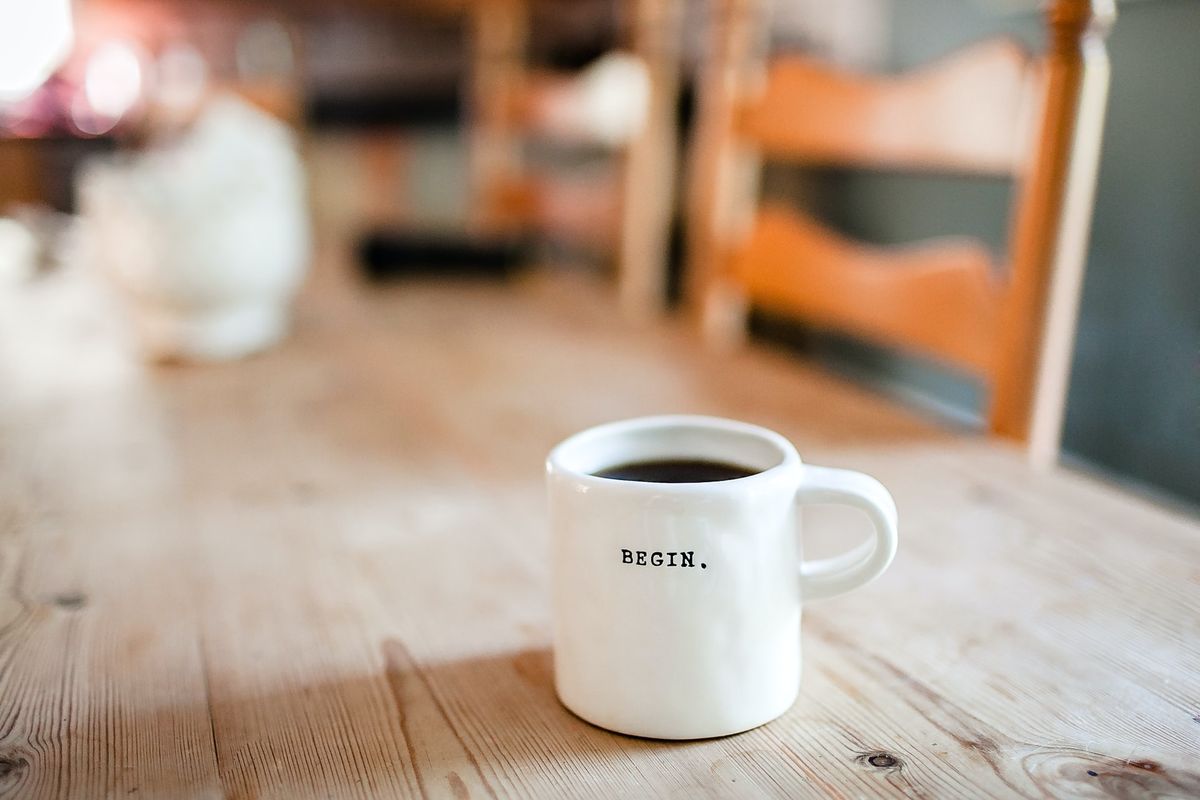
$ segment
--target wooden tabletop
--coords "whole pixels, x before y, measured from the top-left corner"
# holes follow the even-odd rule
[[[80,272],[66,272],[0,291],[0,797],[734,797],[1200,796],[1200,524],[1073,473],[1035,474],[1006,446],[930,424],[832,376],[765,349],[730,357],[704,353],[681,328],[628,328],[587,282],[527,278],[515,284],[410,284],[371,290],[327,280],[303,299],[294,337],[271,353],[232,365],[147,367],[140,363],[110,299]],[[870,471],[892,488],[901,512],[901,552],[886,576],[859,592],[805,608],[802,698],[784,718],[741,736],[689,743],[647,741],[608,733],[574,718],[554,698],[550,661],[547,530],[542,483],[543,454],[561,437],[596,422],[655,412],[704,412],[744,419],[780,430],[812,461]],[[820,507],[806,516],[808,549],[818,555],[866,523]]]

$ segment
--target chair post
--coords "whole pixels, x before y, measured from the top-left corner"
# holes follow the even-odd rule
[[[627,147],[622,182],[621,220],[618,264],[618,286],[620,303],[625,314],[635,320],[658,315],[665,308],[669,242],[674,210],[674,189],[677,159],[677,126],[675,121],[680,67],[680,30],[682,7],[680,0],[634,0],[631,4],[631,48],[645,65],[649,79],[650,95],[643,128]]]
[[[476,230],[485,232],[506,228],[508,212],[503,206],[503,188],[519,177],[522,165],[520,136],[514,120],[513,104],[524,78],[529,18],[527,0],[476,0],[471,5],[469,31],[471,59],[469,97],[470,128],[469,162],[472,204],[471,223]]]
[[[759,0],[713,0],[714,12],[709,24],[710,36],[707,57],[699,77],[696,132],[690,156],[685,296],[692,313],[699,318],[707,340],[718,345],[734,345],[744,337],[746,302],[741,290],[728,278],[725,257],[732,240],[746,230],[756,205],[759,164],[757,154],[738,144],[736,127],[738,112],[747,95],[762,78],[765,68],[766,5]]]
[[[1045,62],[1045,104],[1038,138],[1023,182],[1012,242],[1012,275],[999,334],[990,423],[994,433],[1026,442],[1031,461],[1039,465],[1053,464],[1058,456],[1080,289],[1082,283],[1109,80],[1109,63],[1104,42],[1116,15],[1113,0],[1055,0],[1048,9],[1049,49]]]

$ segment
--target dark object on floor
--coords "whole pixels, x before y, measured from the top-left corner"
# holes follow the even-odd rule
[[[422,276],[486,277],[507,278],[525,261],[526,249],[523,242],[515,238],[485,238],[448,234],[437,234],[407,231],[372,232],[364,237],[358,248],[359,261],[366,275],[374,280]]]

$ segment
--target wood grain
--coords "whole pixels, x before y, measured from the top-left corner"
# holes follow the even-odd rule
[[[279,349],[241,363],[213,366],[145,368],[107,296],[86,274],[70,270],[0,294],[0,797],[530,797],[1003,797],[1194,796],[1200,788],[1200,525],[1069,472],[1034,473],[1013,447],[940,430],[821,371],[754,347],[728,357],[704,352],[682,326],[615,326],[613,299],[591,282],[535,275],[511,285],[412,283],[371,291],[345,279],[345,265],[324,262],[301,305],[294,335]],[[870,470],[892,488],[901,510],[904,542],[892,570],[868,589],[806,609],[803,696],[784,718],[738,737],[680,744],[625,738],[582,723],[558,704],[552,691],[542,458],[559,438],[595,422],[664,410],[723,414],[767,425],[792,438],[811,461]],[[807,546],[817,555],[866,524],[831,508],[806,514]]]

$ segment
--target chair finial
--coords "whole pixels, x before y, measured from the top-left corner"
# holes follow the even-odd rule
[[[1062,47],[1075,48],[1082,39],[1089,37],[1106,38],[1116,18],[1115,0],[1051,0],[1047,10],[1047,17],[1052,36],[1052,45],[1055,49]]]

